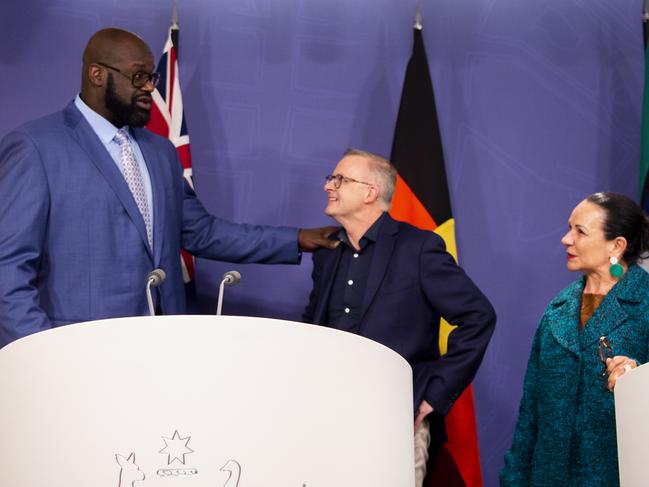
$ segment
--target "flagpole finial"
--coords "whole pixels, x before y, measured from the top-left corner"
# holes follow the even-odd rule
[[[416,5],[416,11],[415,16],[414,29],[421,30],[423,29],[422,18],[420,10],[420,0],[417,0]]]
[[[171,26],[171,28],[178,28],[178,22],[177,11],[176,2],[174,1],[172,13]]]

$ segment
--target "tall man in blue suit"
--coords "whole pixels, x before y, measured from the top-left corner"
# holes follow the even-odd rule
[[[0,347],[25,335],[70,323],[106,318],[146,315],[145,278],[153,268],[163,268],[168,278],[159,288],[157,306],[165,315],[185,312],[185,300],[179,253],[181,246],[197,256],[233,262],[298,263],[300,250],[312,250],[319,245],[329,245],[326,229],[300,230],[292,228],[245,225],[225,221],[208,214],[185,179],[172,143],[142,128],[148,122],[152,101],[151,94],[158,79],[151,50],[137,35],[118,29],[104,29],[91,36],[83,54],[81,93],[64,110],[17,128],[0,142]]]
[[[443,240],[435,234],[392,219],[388,214],[396,181],[396,170],[385,158],[368,152],[350,149],[344,155],[332,174],[326,178],[325,190],[327,195],[326,213],[344,227],[337,236],[341,243],[335,250],[319,249],[314,253],[313,288],[303,319],[307,322],[324,325],[361,335],[386,345],[404,357],[413,369],[415,445],[415,460],[418,486],[424,481],[429,444],[432,460],[445,437],[443,418],[457,398],[472,380],[480,364],[495,325],[495,313],[488,300],[446,251]],[[449,336],[447,354],[439,356],[439,316],[458,327]]]

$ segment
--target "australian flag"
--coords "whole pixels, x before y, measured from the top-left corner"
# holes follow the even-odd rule
[[[179,78],[178,61],[178,50],[179,28],[177,21],[175,6],[167,40],[156,69],[161,75],[160,81],[153,93],[153,102],[150,119],[147,128],[157,134],[169,139],[175,145],[184,172],[184,176],[193,189],[190,144],[184,112]],[[183,250],[181,257],[184,281],[188,283],[194,279],[194,260],[192,256]]]

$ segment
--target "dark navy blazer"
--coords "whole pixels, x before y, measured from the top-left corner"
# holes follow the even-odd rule
[[[0,347],[11,341],[34,332],[65,324],[105,318],[146,314],[145,277],[153,268],[162,268],[168,277],[160,287],[160,306],[165,314],[185,313],[185,301],[179,251],[181,246],[197,256],[233,262],[294,263],[299,262],[296,229],[235,224],[209,215],[183,177],[175,148],[169,141],[142,128],[132,130],[146,162],[152,185],[154,221],[154,247],[149,249],[144,222],[125,180],[108,152],[73,102],[62,111],[29,123],[9,134],[0,143]]]
[[[446,251],[443,240],[437,235],[387,217],[381,226],[364,295],[359,334],[388,346],[406,359],[413,368],[414,411],[424,399],[440,414],[445,415],[456,399],[472,380],[479,366],[495,325],[495,313],[489,301]],[[313,254],[313,289],[303,317],[304,322],[326,325],[327,308],[337,266],[342,252],[340,245],[336,250],[319,249]],[[450,334],[447,354],[440,358],[439,345],[439,316],[459,327]]]

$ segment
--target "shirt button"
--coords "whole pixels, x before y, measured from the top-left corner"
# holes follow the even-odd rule
[[[354,258],[358,258],[359,256],[359,254],[358,253],[354,253],[353,256]]]
[[[347,285],[351,285],[349,286],[353,285],[354,281],[350,279],[347,283],[349,284]]]
[[[348,314],[350,313],[350,308],[345,308],[344,311],[347,315]]]

